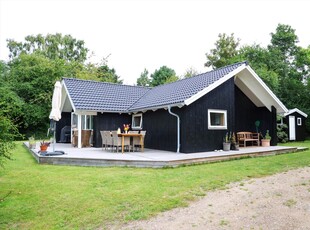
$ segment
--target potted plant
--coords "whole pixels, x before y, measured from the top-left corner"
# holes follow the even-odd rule
[[[269,130],[266,130],[266,134],[261,141],[262,143],[262,147],[269,147],[270,145],[271,135],[270,137]]]
[[[227,132],[224,138],[223,139],[223,150],[226,151],[230,151],[231,146],[230,133]]]
[[[239,150],[239,144],[237,140],[236,142],[236,137],[234,132],[233,131],[231,138],[231,150]]]
[[[35,139],[32,135],[30,138],[29,136],[29,149],[35,149],[36,146]]]
[[[125,134],[126,132],[127,134],[130,127],[130,124],[123,124]]]
[[[40,152],[46,152],[48,147],[50,146],[50,142],[47,142],[43,140],[44,141],[40,142]]]

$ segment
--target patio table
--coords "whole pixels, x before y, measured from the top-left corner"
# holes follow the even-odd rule
[[[122,133],[118,134],[118,136],[122,137],[122,153],[124,153],[124,142],[125,137],[140,137],[141,152],[145,151],[144,150],[143,134],[142,136],[142,134],[134,133]]]

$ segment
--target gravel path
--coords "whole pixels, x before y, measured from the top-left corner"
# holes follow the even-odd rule
[[[187,208],[179,208],[159,214],[159,215],[149,220],[132,222],[122,227],[122,229],[152,229],[156,230],[195,229],[275,229],[283,230],[290,229],[310,229],[310,167],[306,167],[262,178],[248,180],[232,184],[230,184],[226,190],[218,190],[207,193],[205,197],[197,201],[192,203]]]

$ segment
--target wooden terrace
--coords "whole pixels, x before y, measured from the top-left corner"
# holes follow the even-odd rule
[[[109,167],[119,166],[134,167],[148,167],[152,168],[175,167],[184,165],[188,165],[237,159],[248,157],[256,157],[289,153],[306,150],[303,148],[280,146],[260,147],[250,147],[242,148],[238,151],[218,151],[194,153],[187,154],[165,151],[150,149],[144,149],[144,152],[132,152],[118,153],[91,147],[81,149],[72,147],[71,144],[61,144],[57,143],[55,146],[55,151],[60,150],[65,152],[65,155],[53,156],[41,156],[39,153],[39,143],[37,143],[35,149],[30,149],[30,151],[39,164],[67,165],[86,166]],[[28,147],[28,142],[26,142],[24,146]],[[47,150],[52,151],[52,146]]]

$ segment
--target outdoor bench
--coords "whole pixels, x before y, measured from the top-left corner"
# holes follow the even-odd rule
[[[240,147],[246,147],[246,143],[251,141],[252,145],[256,145],[259,146],[259,133],[245,132],[238,132],[237,135],[238,142]]]

